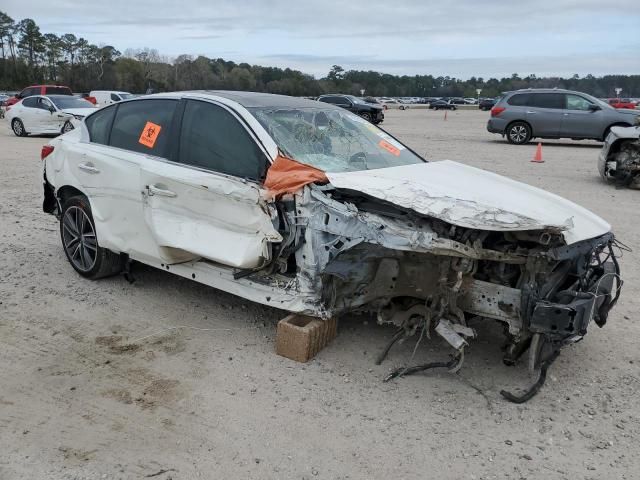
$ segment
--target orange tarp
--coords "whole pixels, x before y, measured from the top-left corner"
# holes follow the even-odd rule
[[[328,179],[323,171],[314,167],[298,162],[279,153],[276,159],[269,168],[264,185],[268,192],[269,196],[276,197],[286,193],[293,193],[297,191],[307,184],[316,182],[327,183]]]

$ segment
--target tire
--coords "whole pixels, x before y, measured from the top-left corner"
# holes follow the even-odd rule
[[[405,107],[404,106],[400,106],[399,109],[400,110],[405,110]]]
[[[366,120],[370,122],[372,121],[372,117],[370,113],[366,112],[364,112],[360,114],[361,117]]]
[[[88,200],[83,196],[74,196],[64,201],[60,218],[60,232],[63,249],[70,264],[81,276],[91,279],[97,279],[117,274],[122,271],[122,261],[119,255],[99,246],[96,234],[95,226]]]
[[[23,137],[27,135],[23,122],[20,119],[16,118],[12,120],[11,125],[13,131],[15,135],[19,137]]]
[[[71,122],[70,121],[66,121],[61,130],[62,135],[63,134],[68,132],[74,129],[75,128]]]
[[[522,145],[528,143],[532,136],[531,127],[525,122],[520,121],[516,121],[508,125],[505,132],[506,137],[508,142],[515,145]]]

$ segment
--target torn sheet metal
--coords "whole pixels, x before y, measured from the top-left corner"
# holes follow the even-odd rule
[[[362,193],[462,227],[498,231],[546,230],[561,232],[568,244],[605,234],[611,229],[609,224],[587,210],[565,199],[537,188],[482,170],[450,161],[425,163],[383,169],[338,173],[327,173],[330,182],[334,187]]]

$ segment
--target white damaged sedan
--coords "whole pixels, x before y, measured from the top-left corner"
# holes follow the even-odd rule
[[[36,95],[25,98],[7,109],[6,117],[12,130],[16,136],[25,136],[29,134],[56,134],[65,133],[77,127],[86,116],[96,111],[97,107],[87,100],[69,95]]]
[[[437,334],[452,347],[452,360],[394,372],[389,378],[437,366],[459,369],[465,349],[485,321],[499,321],[505,325],[505,363],[513,364],[527,351],[530,367],[540,372],[538,381],[523,395],[504,394],[510,401],[523,402],[535,394],[562,346],[582,339],[592,321],[602,327],[619,296],[621,283],[610,224],[585,209],[555,195],[497,175],[451,161],[428,162],[386,132],[339,107],[309,100],[261,93],[202,91],[159,94],[121,102],[92,113],[78,129],[43,146],[44,174],[44,210],[59,217],[61,239],[68,261],[79,274],[92,279],[129,271],[134,260],[266,305],[324,318],[357,311],[376,315],[379,322],[394,324],[398,330],[380,360],[395,341],[405,336]]]

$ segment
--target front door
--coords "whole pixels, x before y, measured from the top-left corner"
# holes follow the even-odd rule
[[[184,112],[178,127],[179,142],[171,162],[157,162],[153,167],[141,169],[141,188],[144,193],[144,219],[166,263],[174,263],[201,258],[238,269],[256,269],[265,265],[271,258],[272,244],[283,240],[277,230],[277,213],[262,199],[259,182],[267,166],[266,156],[240,118],[226,107],[208,101],[188,100],[183,102]]]
[[[596,105],[580,95],[572,94],[566,94],[566,109],[563,115],[562,130],[562,136],[572,138],[600,138],[604,129],[603,120],[603,113],[601,109],[595,110]]]

